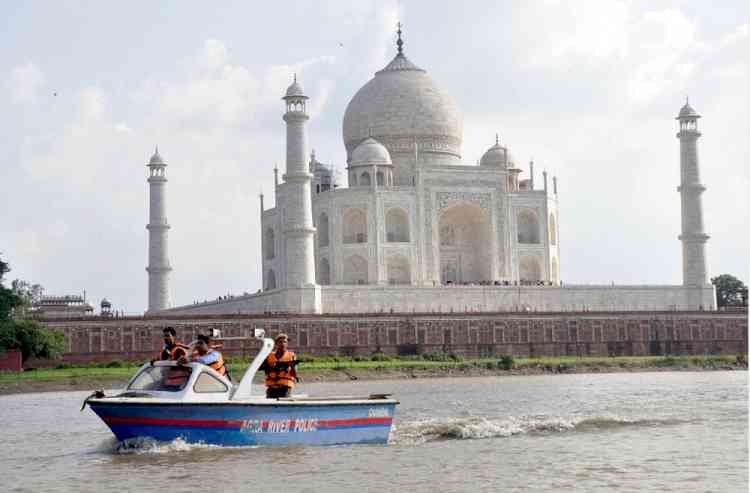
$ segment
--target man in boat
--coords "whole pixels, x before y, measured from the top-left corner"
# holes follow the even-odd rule
[[[197,337],[197,341],[194,346],[194,351],[191,357],[191,361],[201,363],[210,367],[222,375],[226,376],[231,382],[231,377],[230,376],[222,354],[218,351],[212,348],[210,338],[208,335],[200,334]],[[186,364],[188,358],[185,358],[179,361]]]
[[[172,327],[167,327],[163,329],[164,347],[160,354],[159,359],[162,360],[171,360],[175,361],[187,356],[189,347],[176,341],[176,330]]]
[[[296,382],[300,381],[296,371],[297,362],[295,353],[287,350],[288,344],[288,335],[281,333],[275,339],[275,344],[274,351],[266,359],[260,367],[266,374],[266,397],[273,398],[289,397]]]

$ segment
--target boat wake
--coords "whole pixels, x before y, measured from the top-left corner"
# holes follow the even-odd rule
[[[114,453],[124,455],[134,454],[137,455],[142,455],[146,454],[151,455],[169,454],[177,452],[190,452],[213,449],[246,448],[255,448],[255,446],[235,447],[231,447],[200,443],[189,443],[180,438],[178,438],[170,442],[159,441],[149,437],[142,437],[115,443]]]
[[[544,416],[522,416],[518,417],[490,418],[483,417],[434,418],[403,422],[396,422],[391,433],[390,444],[415,444],[438,440],[449,440],[501,438],[525,434],[540,434],[610,430],[629,427],[653,427],[678,424],[685,421],[673,419],[643,419],[612,416],[574,417]]]

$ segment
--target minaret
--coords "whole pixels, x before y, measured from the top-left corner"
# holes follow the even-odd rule
[[[307,144],[306,123],[309,119],[306,109],[307,97],[295,76],[293,84],[289,86],[284,97],[286,104],[286,112],[283,117],[286,124],[286,173],[283,178],[285,182],[286,211],[284,229],[286,245],[286,277],[284,287],[288,289],[311,287],[315,287],[314,242],[314,230],[312,218],[311,187],[312,175],[309,171],[307,159]],[[294,311],[307,311],[310,309],[301,306],[297,309],[290,307]],[[300,306],[305,304],[300,301]]]
[[[697,128],[697,120],[701,116],[686,102],[675,119],[679,121],[679,131],[676,136],[680,141],[680,172],[681,182],[678,188],[681,198],[681,206],[682,232],[679,238],[682,243],[683,277],[683,285],[687,287],[703,287],[707,285],[707,276],[705,246],[709,236],[704,233],[704,227],[701,194],[705,191],[705,187],[700,183],[699,166],[697,147],[697,141],[701,134]]]
[[[170,227],[166,217],[166,164],[160,155],[157,148],[148,165],[149,171],[148,181],[150,190],[150,203],[149,223],[146,227],[149,232],[149,264],[146,269],[149,275],[148,292],[148,313],[166,309],[170,307],[169,286],[169,277],[171,269],[168,257],[168,231]]]

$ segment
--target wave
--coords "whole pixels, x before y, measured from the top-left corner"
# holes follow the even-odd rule
[[[562,433],[566,432],[607,430],[628,427],[647,427],[679,424],[684,421],[673,419],[638,418],[628,418],[616,416],[581,416],[571,417],[549,416],[513,416],[500,418],[473,417],[449,418],[432,418],[398,423],[394,424],[391,436],[391,443],[398,444],[420,443],[438,440],[501,438],[517,435],[529,434]]]
[[[165,454],[169,454],[177,452],[189,452],[203,450],[219,449],[256,448],[256,446],[247,446],[243,447],[229,446],[221,446],[212,444],[198,443],[189,443],[180,438],[167,442],[159,441],[149,437],[140,437],[118,442],[114,445],[114,453],[126,455],[131,454],[141,455],[144,454],[152,454],[156,455]]]

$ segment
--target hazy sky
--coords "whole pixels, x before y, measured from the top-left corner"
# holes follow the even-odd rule
[[[3,2],[0,6],[0,187],[0,254],[12,267],[7,279],[21,278],[44,285],[48,294],[86,293],[95,304],[104,296],[125,312],[143,312],[147,302],[147,162],[156,144],[167,162],[172,301],[179,305],[230,293],[255,292],[260,286],[259,190],[263,189],[271,207],[274,162],[284,169],[283,94],[295,71],[311,99],[310,141],[320,160],[344,167],[341,123],[347,102],[395,53],[395,23],[404,22],[405,53],[453,97],[464,114],[463,160],[473,164],[493,142],[495,131],[524,167],[534,158],[540,184],[542,168],[559,176],[561,276],[566,283],[680,284],[681,278],[678,140],[674,118],[687,96],[701,116],[700,156],[710,275],[729,272],[749,282],[748,242],[749,158],[748,2],[583,1],[453,2],[379,0],[375,2],[185,2]]]

